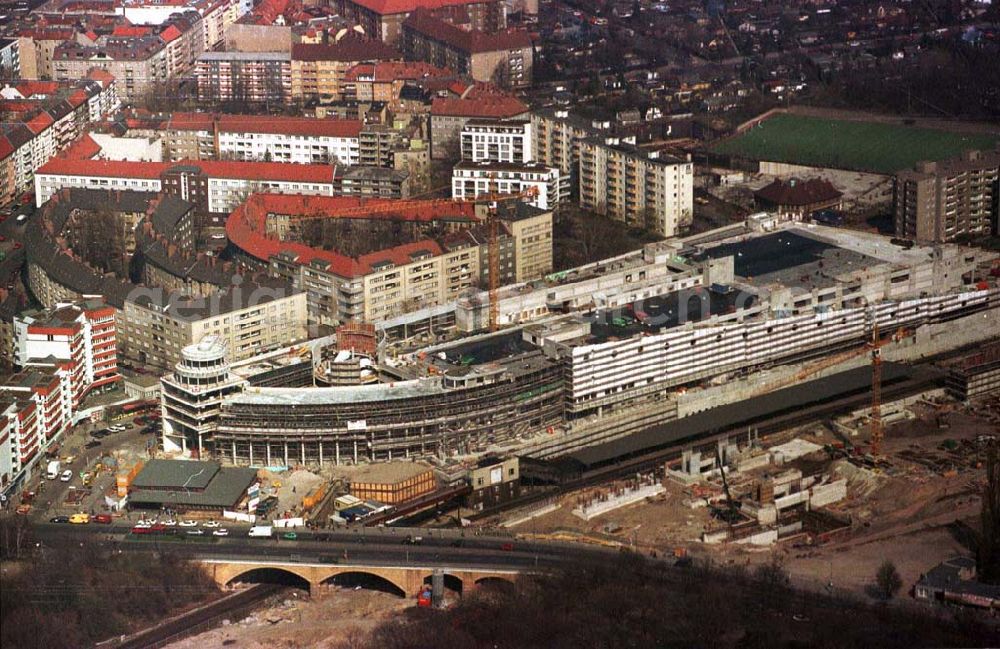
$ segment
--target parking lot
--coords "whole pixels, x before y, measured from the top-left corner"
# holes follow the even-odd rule
[[[127,513],[112,512],[105,499],[105,494],[115,492],[116,476],[119,467],[149,458],[156,450],[159,425],[146,420],[141,415],[114,422],[83,422],[72,428],[64,438],[56,455],[42,460],[36,477],[31,480],[25,490],[35,492],[30,515],[34,520],[46,520],[66,518],[78,513],[85,513],[89,515],[111,514],[116,518]],[[51,480],[46,477],[46,468],[51,460],[59,460],[59,477]]]

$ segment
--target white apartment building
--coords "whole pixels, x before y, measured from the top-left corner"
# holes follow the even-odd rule
[[[461,157],[462,161],[481,162],[495,162],[513,164],[523,164],[533,162],[534,158],[531,121],[515,120],[509,121],[486,119],[474,119],[466,122],[461,131],[460,142]]]
[[[160,192],[162,187],[160,178],[161,164],[156,167],[140,167],[140,163],[129,163],[121,161],[53,159],[37,171],[34,178],[36,207],[40,207],[62,188],[70,187],[109,190],[125,190],[149,192]]]
[[[560,173],[557,168],[536,164],[524,164],[477,162],[462,161],[454,167],[452,181],[452,197],[456,199],[471,199],[495,191],[501,193],[518,193],[530,189],[534,190],[534,197],[524,201],[543,210],[554,210],[563,197],[561,194]]]
[[[690,161],[664,155],[658,152],[639,149],[631,141],[609,138],[587,138],[578,142],[579,160],[579,200],[582,207],[623,222],[632,227],[638,227],[668,237],[674,236],[691,223],[693,218],[693,165]]]
[[[35,179],[36,204],[40,206],[56,192],[65,187],[111,190],[126,190],[171,193],[212,213],[227,213],[244,201],[248,194],[261,192],[329,196],[334,196],[333,167],[326,165],[292,165],[275,162],[229,162],[207,161],[185,164],[56,158],[38,170]]]
[[[360,164],[359,137],[363,124],[358,120],[317,119],[279,116],[256,116],[198,113],[175,113],[163,129],[155,129],[155,134],[163,137],[164,155],[169,160],[228,160],[289,162],[303,164],[338,164],[347,166]]]

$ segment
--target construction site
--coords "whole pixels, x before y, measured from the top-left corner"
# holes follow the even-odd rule
[[[653,554],[674,554],[683,561],[691,556],[740,565],[779,560],[801,586],[864,592],[883,559],[892,559],[907,585],[912,585],[934,565],[971,550],[986,481],[985,464],[989,446],[1000,440],[1000,392],[995,387],[969,400],[959,400],[951,389],[942,384],[908,398],[880,400],[878,390],[866,392],[867,405],[815,422],[765,434],[753,426],[721,437],[712,443],[680,446],[660,465],[577,489],[552,491],[548,497],[514,511],[492,517],[487,521],[529,537],[570,540],[626,548]],[[983,358],[996,358],[1000,343],[979,353],[971,352],[941,361],[941,368],[981,368]]]

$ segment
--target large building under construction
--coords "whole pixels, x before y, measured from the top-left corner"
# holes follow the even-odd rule
[[[325,374],[324,387],[250,387],[224,398],[210,447],[218,457],[240,464],[349,463],[425,455],[474,452],[616,411],[624,411],[699,387],[726,382],[773,367],[832,362],[861,355],[876,333],[899,346],[917,343],[950,321],[959,320],[963,328],[986,339],[1000,322],[1000,289],[996,281],[996,254],[950,245],[929,248],[896,246],[883,236],[810,226],[770,224],[765,231],[756,220],[751,227],[729,228],[696,238],[663,242],[641,251],[500,292],[501,332],[474,335],[404,353],[380,333],[380,348],[346,380],[336,372]],[[457,322],[460,335],[463,306],[459,300]],[[664,420],[681,415],[663,410]]]

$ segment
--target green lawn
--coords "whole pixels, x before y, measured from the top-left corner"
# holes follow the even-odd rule
[[[911,167],[920,160],[938,160],[954,156],[967,149],[992,149],[1000,135],[957,133],[920,127],[822,118],[785,114],[778,114],[739,136],[717,143],[711,150],[723,154],[735,154],[752,159],[867,171],[890,174]]]

